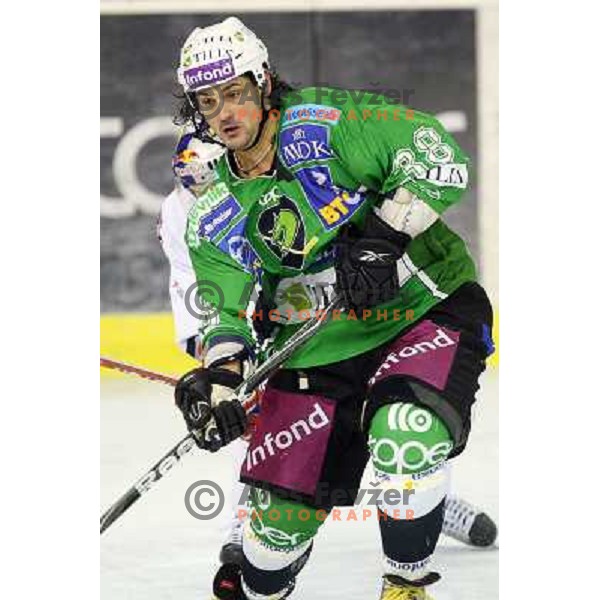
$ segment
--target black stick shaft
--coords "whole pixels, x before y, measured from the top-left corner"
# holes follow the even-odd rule
[[[167,453],[103,514],[100,521],[100,533],[102,533],[145,493],[181,460],[181,458],[195,447],[194,435],[190,433]],[[206,413],[204,425],[210,418],[210,413]]]

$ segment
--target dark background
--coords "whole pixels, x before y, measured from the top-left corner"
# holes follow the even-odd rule
[[[272,64],[285,79],[298,86],[323,85],[352,88],[395,90],[397,96],[412,90],[409,105],[420,110],[436,114],[448,111],[462,112],[467,122],[463,131],[453,131],[454,137],[473,160],[474,176],[465,200],[446,214],[446,221],[463,235],[477,258],[477,149],[475,37],[475,12],[468,10],[450,11],[394,11],[295,13],[251,13],[238,15],[267,45]],[[175,72],[181,44],[194,27],[212,24],[228,16],[224,14],[179,15],[101,16],[101,117],[121,117],[125,133],[149,117],[174,115],[177,89]],[[158,197],[155,204],[126,217],[101,217],[101,311],[152,311],[168,309],[168,266],[155,235],[155,223],[158,206]],[[178,130],[173,126],[172,132],[153,139],[141,147],[136,160],[137,179],[150,191],[161,196],[168,194],[173,186],[170,161]],[[112,158],[121,138],[101,137],[101,194],[118,198],[123,196],[115,181]],[[121,200],[131,203],[131,197]]]

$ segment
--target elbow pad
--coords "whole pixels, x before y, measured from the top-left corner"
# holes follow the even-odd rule
[[[385,199],[380,207],[373,209],[377,216],[396,231],[405,233],[413,238],[423,232],[433,224],[440,216],[425,202],[404,188],[400,187],[395,192],[393,196]]]

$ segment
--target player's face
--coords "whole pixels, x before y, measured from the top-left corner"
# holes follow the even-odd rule
[[[261,117],[261,108],[260,97],[258,89],[247,76],[242,76],[223,84],[199,91],[196,96],[199,109],[212,129],[230,150],[242,150],[252,145],[258,134]]]

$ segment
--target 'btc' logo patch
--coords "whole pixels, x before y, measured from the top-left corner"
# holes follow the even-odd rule
[[[298,170],[295,174],[300,183],[311,206],[319,217],[326,230],[331,230],[347,222],[363,203],[366,198],[363,194],[357,191],[349,191],[334,185],[329,168],[325,166],[316,166]]]

